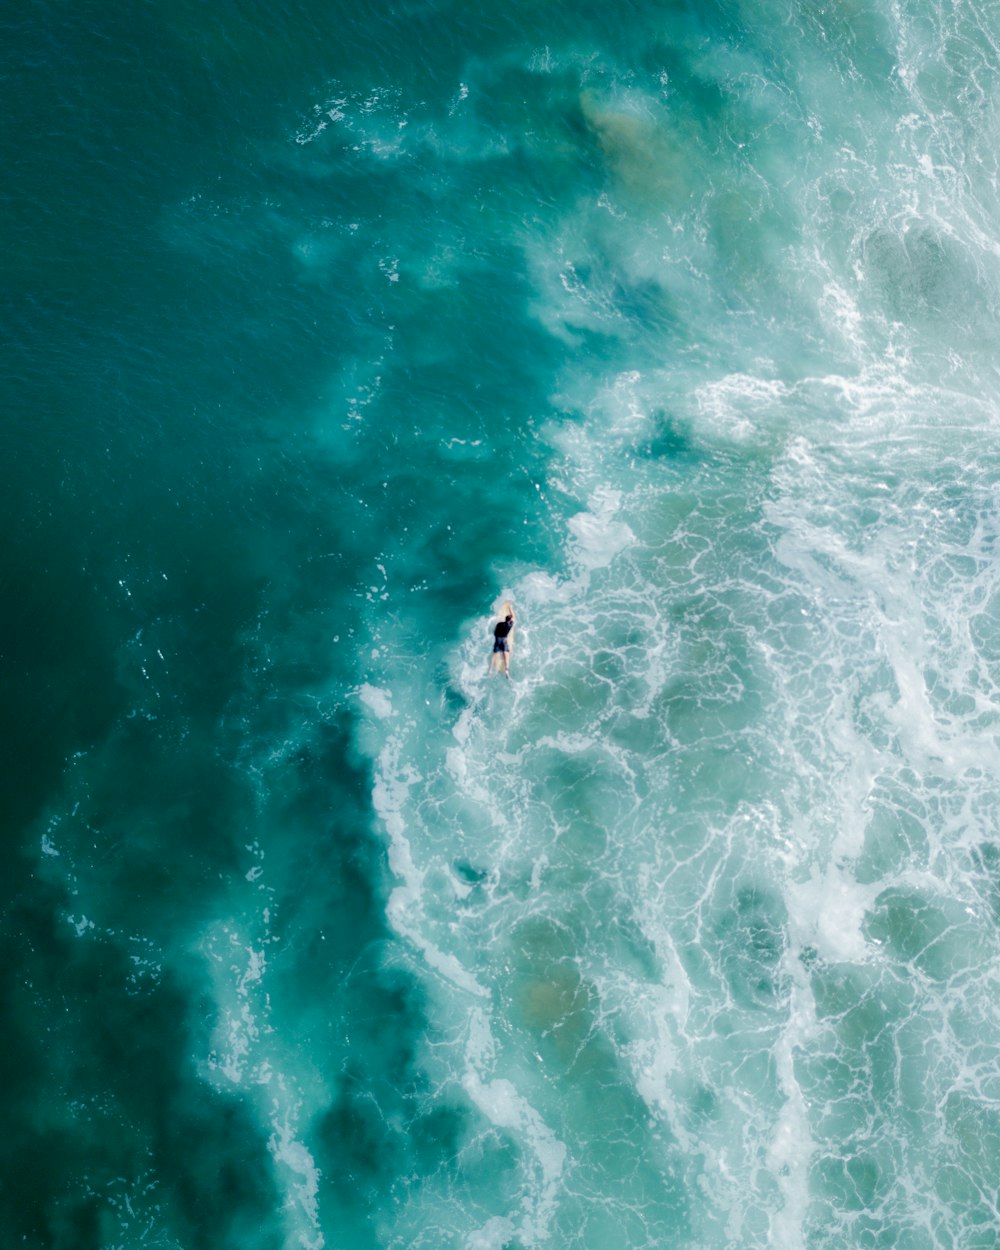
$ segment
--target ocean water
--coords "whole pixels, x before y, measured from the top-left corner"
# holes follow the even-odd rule
[[[0,18],[4,350],[0,652],[4,708],[3,1245],[103,1250],[995,1250],[1000,1225],[1000,10],[979,0],[757,0],[346,4],[339,0],[102,3],[26,0]],[[510,682],[486,677],[492,614],[509,597],[519,613]]]

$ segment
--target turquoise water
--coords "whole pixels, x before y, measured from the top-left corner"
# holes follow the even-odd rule
[[[993,1250],[1000,1236],[1000,571],[1000,353],[1000,15],[974,0],[812,4],[402,4],[361,10],[328,2],[108,5],[32,0],[2,20],[4,312],[3,619],[4,805],[4,1244],[70,1250],[661,1250]],[[509,597],[519,610],[511,683],[486,677],[492,612]]]

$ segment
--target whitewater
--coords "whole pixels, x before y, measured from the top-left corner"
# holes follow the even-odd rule
[[[833,125],[820,93],[845,87],[836,56],[801,92],[778,88],[737,53],[702,52],[700,73],[740,83],[757,118],[744,137],[683,133],[670,77],[585,88],[581,108],[607,163],[607,189],[525,243],[546,327],[578,348],[538,434],[550,450],[535,489],[563,521],[559,571],[499,560],[500,591],[522,609],[514,690],[488,686],[481,656],[489,621],[477,616],[450,657],[444,697],[406,655],[380,668],[380,698],[367,697],[367,743],[394,882],[387,913],[428,980],[435,1039],[425,1059],[434,1085],[474,1104],[482,1127],[457,1158],[476,1157],[489,1141],[515,1140],[518,1160],[507,1196],[408,1202],[400,1246],[973,1246],[996,1242],[996,988],[997,639],[995,326],[997,254],[992,102],[974,71],[949,112],[944,71],[895,9],[894,122],[861,97],[855,125]],[[598,370],[585,349],[592,334],[617,340]],[[726,177],[705,173],[725,149]]]
[[[5,648],[25,718],[5,932],[16,954],[5,981],[20,1082],[9,1082],[12,1245],[310,1250],[993,1250],[1000,1237],[1000,402],[1000,14],[976,1],[816,5],[786,4],[515,6],[412,4],[363,15],[312,2],[267,17],[151,8],[135,33],[94,13],[48,44],[57,118],[80,129],[77,225],[28,279],[13,396],[11,505],[26,524],[4,574],[36,615]],[[509,599],[518,613],[510,682],[487,674],[494,612]],[[47,20],[39,5],[12,33],[27,48]],[[27,212],[15,225],[23,249],[47,229]]]

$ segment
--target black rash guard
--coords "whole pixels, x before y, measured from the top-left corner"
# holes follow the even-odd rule
[[[494,652],[504,652],[508,650],[507,637],[513,627],[514,623],[512,618],[508,618],[497,623],[494,629]]]

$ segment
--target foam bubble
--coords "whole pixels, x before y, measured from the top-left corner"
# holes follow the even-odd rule
[[[610,564],[614,557],[634,540],[634,535],[627,524],[614,518],[621,504],[621,493],[613,490],[598,491],[591,499],[589,510],[571,516],[568,521],[568,527],[575,540],[574,555],[577,562],[588,570],[603,568]]]
[[[389,692],[373,686],[365,682],[358,691],[358,695],[364,705],[380,719],[386,719],[393,715],[391,696]]]
[[[514,1132],[527,1143],[536,1158],[540,1174],[539,1190],[533,1203],[520,1222],[518,1234],[528,1247],[545,1245],[554,1211],[557,1188],[566,1162],[566,1147],[545,1123],[539,1114],[519,1092],[511,1081],[501,1078],[485,1081],[474,1071],[469,1070],[463,1080],[463,1086],[470,1098],[491,1123]]]
[[[296,1136],[290,1117],[289,1107],[282,1100],[274,1099],[273,1131],[267,1145],[279,1169],[291,1177],[289,1202],[286,1206],[287,1244],[298,1246],[305,1250],[323,1250],[326,1242],[320,1227],[318,1199],[320,1173],[310,1152]]]

